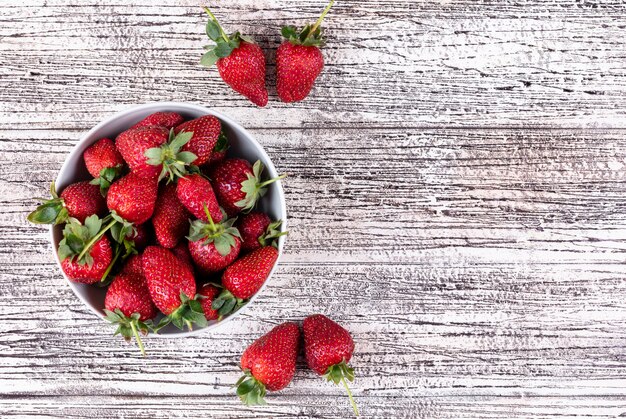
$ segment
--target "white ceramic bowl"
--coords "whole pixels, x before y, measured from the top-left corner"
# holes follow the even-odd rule
[[[221,122],[230,143],[227,157],[240,157],[252,162],[260,159],[265,166],[264,177],[271,178],[278,176],[276,169],[261,145],[240,125],[230,118],[220,113],[198,105],[170,102],[161,102],[133,107],[118,113],[98,124],[82,137],[66,159],[56,179],[57,190],[60,191],[73,182],[90,179],[82,157],[84,151],[99,139],[107,137],[113,139],[120,133],[154,112],[167,111],[180,113],[186,120],[209,114],[217,117]],[[268,192],[260,201],[259,208],[268,214],[273,220],[282,219],[282,231],[286,231],[286,205],[281,182],[277,181],[268,186]],[[97,315],[102,318],[106,288],[100,288],[94,285],[88,285],[71,282],[63,272],[63,274],[68,284],[75,294]],[[269,277],[257,294],[243,307],[238,311],[219,322],[213,321],[205,328],[195,328],[192,332],[182,331],[171,325],[161,330],[157,336],[186,336],[210,330],[237,317],[251,304],[263,290],[269,281],[279,261],[277,261]],[[55,256],[60,268],[61,264],[57,254],[58,244],[62,237],[62,226],[53,226],[51,230],[51,238]],[[285,236],[279,238],[279,260],[283,248]]]

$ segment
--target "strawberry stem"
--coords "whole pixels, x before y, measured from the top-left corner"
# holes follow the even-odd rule
[[[131,321],[130,324],[133,334],[137,342],[139,348],[143,356],[146,356],[146,354],[144,346],[140,337],[136,326],[134,321]]]
[[[122,252],[121,249],[121,245],[119,245],[115,255],[113,259],[109,265],[101,278],[101,282],[104,282],[108,276],[112,269]]]
[[[286,177],[287,177],[287,174],[284,174],[272,179],[271,179],[259,184],[258,187],[258,188],[262,188],[268,185]]]
[[[78,261],[82,260],[86,253],[88,253],[93,245],[114,225],[118,222],[114,218],[109,224],[95,235],[87,244],[80,253],[77,258]]]
[[[356,416],[359,416],[359,413],[358,408],[356,404],[350,389],[345,378],[345,377],[342,376],[341,380],[345,389],[346,389],[350,402]]]
[[[219,22],[207,6],[203,6],[203,9],[218,26],[220,30],[220,32],[224,40],[228,43],[230,40],[225,32],[219,23]]]
[[[335,1],[336,0],[331,0],[330,2],[324,10],[323,12],[314,25],[309,32],[310,33],[314,33],[316,29],[320,26],[330,9],[333,5]]]

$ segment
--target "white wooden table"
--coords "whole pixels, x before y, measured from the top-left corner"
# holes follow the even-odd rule
[[[225,86],[216,73],[199,66],[205,19],[196,1],[0,0],[0,235],[0,417],[285,417],[290,416],[347,417],[351,409],[342,391],[301,367],[290,387],[269,397],[267,407],[244,408],[232,391],[240,355],[250,342],[276,324],[322,311],[348,327],[357,341],[354,392],[364,417],[469,417],[626,416],[626,5],[621,1],[458,1],[340,0],[327,19],[329,42],[324,51],[327,65],[311,97],[299,104],[280,104],[272,87],[269,107],[259,110]],[[285,183],[291,232],[281,264],[269,287],[241,318],[210,334],[181,340],[149,339],[150,356],[144,359],[81,304],[64,283],[52,256],[46,229],[29,225],[25,219],[80,136],[100,120],[131,105],[166,100],[203,104],[230,115],[250,129],[268,151],[279,170],[291,174]],[[279,43],[279,26],[315,19],[324,1],[234,0],[210,4],[228,30],[243,29],[269,51],[269,85],[274,85],[272,57]]]

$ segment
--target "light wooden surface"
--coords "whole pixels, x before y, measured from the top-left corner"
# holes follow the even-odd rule
[[[326,67],[310,99],[290,106],[277,102],[273,87],[269,107],[260,110],[226,88],[216,73],[199,67],[205,19],[196,1],[139,1],[1,0],[0,13],[0,171],[0,416],[5,417],[348,417],[351,409],[342,392],[301,367],[289,388],[268,397],[268,407],[245,408],[230,389],[238,377],[238,359],[246,346],[277,323],[325,312],[349,328],[356,341],[354,393],[364,417],[528,417],[565,416],[613,417],[626,415],[626,134],[626,51],[624,41],[626,6],[620,1],[339,1],[327,20]],[[291,174],[285,183],[291,232],[283,261],[267,289],[243,316],[212,334],[180,340],[150,338],[148,359],[110,334],[112,330],[82,306],[63,281],[51,254],[47,230],[29,225],[25,219],[80,136],[103,118],[134,104],[167,100],[205,104],[230,115],[252,130],[280,170]],[[281,24],[313,20],[325,2],[237,0],[211,5],[226,28],[251,33],[268,51],[269,85],[274,84],[272,57]]]

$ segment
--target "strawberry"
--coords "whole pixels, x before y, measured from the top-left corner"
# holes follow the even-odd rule
[[[192,174],[179,179],[177,185],[177,196],[179,200],[187,209],[187,210],[197,218],[209,222],[205,211],[205,207],[207,208],[211,217],[214,222],[221,222],[223,215],[210,182],[200,174]]]
[[[221,124],[218,118],[211,115],[206,115],[196,119],[185,122],[177,126],[174,131],[177,134],[184,132],[193,133],[191,139],[183,146],[182,150],[190,152],[198,157],[192,163],[199,166],[209,162],[213,153],[213,149],[216,147],[221,131]]]
[[[272,246],[264,246],[242,257],[227,267],[222,276],[222,284],[224,288],[220,295],[214,302],[212,308],[219,310],[220,315],[224,316],[239,308],[249,298],[256,294],[268,277],[278,257],[278,250]]]
[[[113,183],[109,189],[107,196],[107,204],[109,209],[116,212],[120,217],[129,222],[138,225],[147,221],[153,215],[158,189],[156,180],[143,178],[134,173],[130,173]]]
[[[165,127],[151,126],[140,126],[142,127],[132,128],[119,134],[116,140],[116,147],[130,168],[131,172],[142,178],[155,179],[158,177],[162,170],[160,166],[149,164],[145,153],[150,149],[160,147],[168,141],[169,136],[169,132]]]
[[[334,0],[331,1],[315,24],[306,26],[299,32],[295,26],[287,26],[282,28],[282,35],[287,39],[278,48],[276,54],[277,84],[277,92],[280,99],[284,102],[294,102],[303,100],[307,97],[324,66],[324,59],[319,48],[324,42],[321,25],[324,18],[334,3]]]
[[[286,387],[291,381],[295,372],[300,340],[300,333],[298,325],[288,322],[275,327],[269,332],[258,339],[244,351],[241,360],[241,367],[245,375],[236,383],[238,397],[247,405],[259,405],[266,404],[264,398],[266,390],[277,391]]]
[[[125,239],[133,244],[133,248],[137,251],[140,251],[144,249],[152,239],[152,233],[149,224],[145,223],[140,225],[134,226],[134,230],[130,231],[126,236]]]
[[[102,230],[102,221],[95,215],[86,218],[83,226],[75,219],[70,219],[63,229],[63,239],[59,242],[58,254],[63,271],[72,282],[92,284],[101,280],[108,270],[113,258],[110,242]]]
[[[143,276],[142,255],[138,254],[134,254],[129,257],[125,262],[122,268],[121,272],[126,273],[130,275],[138,275]]]
[[[220,291],[217,287],[211,284],[205,284],[197,293],[202,296],[200,300],[205,316],[207,320],[216,320],[220,317],[217,310],[213,310],[211,306],[214,299],[216,298]]]
[[[42,203],[37,209],[28,215],[27,219],[31,222],[37,224],[60,224],[64,223],[71,217],[77,219],[80,223],[84,222],[86,218],[92,215],[102,215],[107,212],[105,201],[98,187],[87,182],[79,182],[68,185],[59,196],[56,192],[54,183],[52,182],[50,192],[53,198]]]
[[[210,165],[218,163],[222,161],[226,158],[226,154],[229,147],[229,142],[227,137],[223,131],[222,131],[219,136],[216,144],[213,149],[211,156],[206,164]]]
[[[174,248],[188,230],[189,220],[190,215],[178,199],[176,192],[176,185],[170,184],[162,187],[159,194],[152,220],[157,241],[160,245],[166,248]]]
[[[208,67],[216,63],[221,78],[234,90],[247,98],[257,106],[264,107],[268,101],[268,92],[265,85],[265,59],[262,49],[248,37],[241,35],[238,31],[228,36],[224,31],[215,17],[207,7],[203,8],[210,18],[206,26],[206,32],[209,38],[217,45],[204,47],[209,50],[202,56],[201,64]]]
[[[165,128],[169,130],[180,124],[184,122],[184,118],[180,114],[173,112],[156,112],[148,116],[133,126],[131,129],[144,126],[157,126]]]
[[[179,242],[177,246],[171,249],[170,249],[173,254],[193,272],[195,268],[193,264],[191,255],[189,251],[187,241],[184,240]]]
[[[157,315],[157,310],[151,299],[144,277],[140,274],[120,273],[114,279],[108,289],[105,298],[105,319],[119,326],[114,334],[120,334],[128,341],[134,336],[143,355],[145,355],[144,347],[139,334],[140,332],[145,335],[149,332],[149,324],[145,322],[152,319]]]
[[[120,174],[125,163],[121,155],[116,148],[115,143],[111,140],[107,138],[103,138],[92,145],[83,153],[83,157],[87,170],[94,178],[91,183],[99,186],[104,197],[111,184]]]
[[[248,212],[254,208],[259,198],[265,195],[267,191],[267,185],[285,177],[284,175],[265,181],[261,181],[261,174],[264,168],[262,163],[258,160],[253,166],[247,161],[243,159],[232,158],[225,160],[218,164],[211,170],[209,175],[213,189],[220,205],[224,208],[228,216],[233,216],[242,211]]]
[[[354,370],[346,364],[351,360],[354,349],[354,342],[348,331],[324,315],[318,314],[307,317],[304,321],[303,326],[305,346],[305,354],[308,366],[318,374],[324,376],[328,381],[332,381],[336,384],[342,383],[347,391],[355,414],[359,415],[357,407],[346,381],[354,381]]]
[[[253,211],[238,218],[236,226],[241,235],[242,244],[241,247],[242,251],[251,251],[267,245],[273,245],[279,237],[287,234],[287,231],[280,231],[282,220],[272,222],[267,214],[257,211]]]
[[[241,241],[239,232],[233,225],[236,219],[230,219],[226,220],[221,223],[214,223],[207,209],[206,213],[209,223],[206,223],[200,220],[194,220],[191,224],[188,237],[189,241],[189,250],[192,258],[200,273],[205,274],[209,274],[223,270],[235,260],[239,254],[241,245]]]
[[[194,322],[202,327],[206,325],[206,319],[200,302],[195,299],[196,287],[194,275],[191,270],[170,251],[158,246],[148,246],[142,255],[143,269],[150,295],[157,308],[166,315],[165,319],[158,324],[158,329],[171,322],[181,330],[186,325],[190,331]]]

